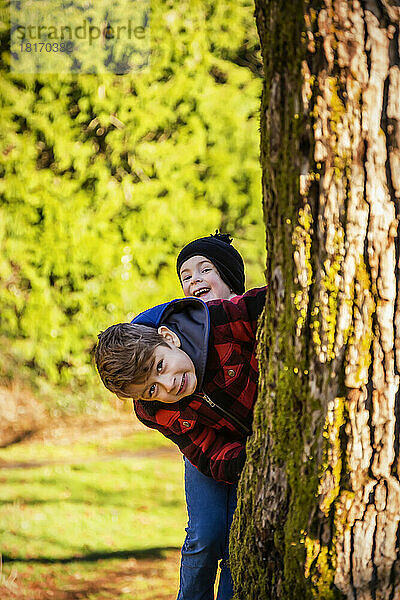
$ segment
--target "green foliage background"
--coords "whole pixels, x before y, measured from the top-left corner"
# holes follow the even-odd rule
[[[123,75],[17,75],[9,72],[7,11],[2,8],[0,102],[0,373],[3,380],[25,378],[46,396],[56,387],[71,390],[59,402],[67,404],[81,392],[87,399],[90,387],[100,394],[90,356],[98,331],[113,323],[131,319],[133,315],[148,306],[182,294],[175,272],[175,255],[186,242],[219,229],[231,232],[247,266],[247,287],[263,284],[264,230],[262,221],[258,131],[261,76],[252,0],[230,0],[226,2],[153,0],[151,6],[151,65],[144,71]]]

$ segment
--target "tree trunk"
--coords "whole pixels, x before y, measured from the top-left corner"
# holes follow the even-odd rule
[[[259,334],[260,392],[255,412],[254,433],[248,445],[248,458],[240,484],[238,508],[232,529],[231,558],[238,600],[293,600],[346,598],[360,600],[400,600],[400,472],[399,449],[400,419],[400,275],[399,271],[400,155],[400,77],[399,2],[394,0],[312,0],[308,1],[256,0],[256,15],[263,53],[265,79],[261,115],[261,152],[265,222],[267,235],[267,280],[270,288]]]

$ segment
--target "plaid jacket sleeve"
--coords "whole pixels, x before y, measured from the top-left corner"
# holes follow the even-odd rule
[[[223,339],[243,342],[255,342],[258,323],[258,319],[265,305],[266,293],[267,286],[256,288],[250,290],[241,296],[237,296],[231,300],[214,300],[207,303],[209,309],[212,326],[215,335],[218,340]]]
[[[245,441],[233,441],[220,432],[199,422],[198,416],[194,410],[187,408],[179,413],[165,409],[158,410],[154,419],[144,415],[140,408],[140,403],[134,403],[135,412],[140,421],[146,426],[157,430],[177,445],[186,458],[204,474],[216,480],[228,483],[236,483],[239,477],[245,461]]]

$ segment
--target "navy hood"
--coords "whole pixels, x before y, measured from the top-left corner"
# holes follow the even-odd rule
[[[193,362],[195,367],[197,382],[196,390],[200,390],[204,377],[208,353],[208,343],[210,331],[210,320],[208,308],[202,300],[190,297],[186,298],[178,299],[150,308],[139,314],[130,322],[133,324],[140,324],[158,329],[161,325],[165,325],[175,333],[179,337],[181,344],[181,349],[186,352]]]

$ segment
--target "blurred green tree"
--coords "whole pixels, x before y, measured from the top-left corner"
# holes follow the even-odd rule
[[[249,285],[260,284],[263,278],[264,232],[261,216],[261,190],[258,151],[258,123],[261,69],[251,0],[220,2],[153,0],[151,4],[151,65],[142,71],[124,75],[18,74],[9,71],[8,14],[4,7],[1,13],[0,142],[0,375],[5,380],[24,376],[44,389],[57,385],[86,386],[93,376],[89,353],[99,330],[114,322],[128,319],[149,305],[181,294],[175,272],[175,257],[181,246],[199,235],[206,235],[218,228],[233,233],[236,246],[246,258]]]

